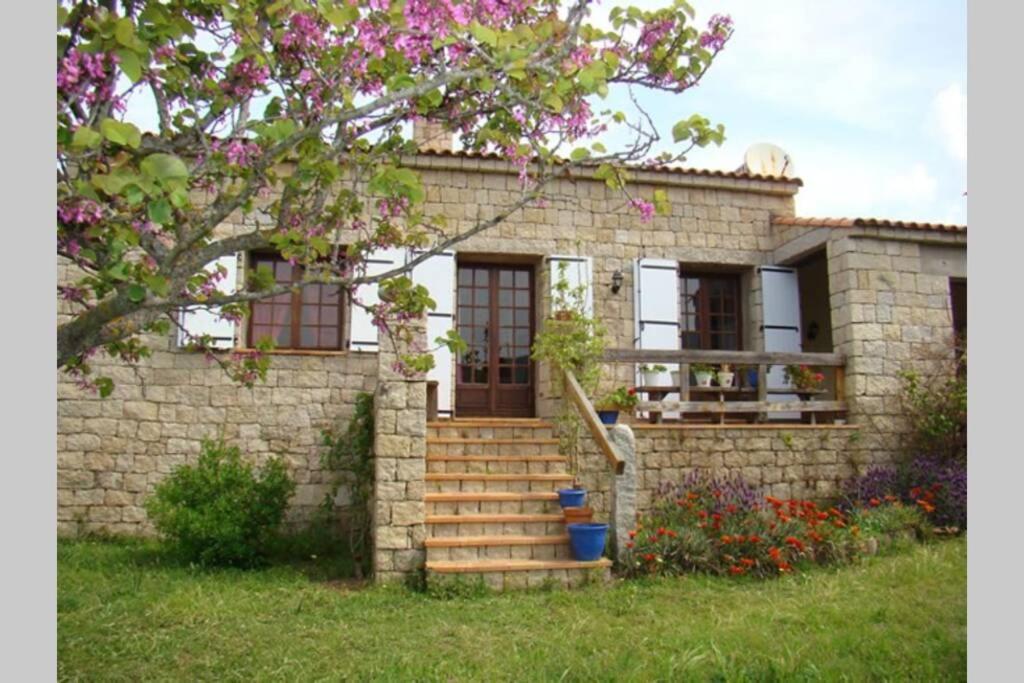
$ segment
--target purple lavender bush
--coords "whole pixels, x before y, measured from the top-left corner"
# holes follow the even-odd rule
[[[738,475],[721,477],[715,476],[705,470],[694,470],[679,482],[662,481],[656,491],[656,500],[671,504],[678,500],[685,499],[688,493],[694,493],[708,501],[707,510],[711,513],[719,513],[731,506],[740,511],[752,511],[760,508],[764,501],[764,497],[760,490],[750,485]]]
[[[886,496],[894,496],[907,505],[914,505],[930,490],[933,498],[929,504],[935,508],[928,516],[930,522],[937,526],[967,528],[967,471],[965,463],[933,456],[919,456],[911,461],[894,467],[874,467],[848,484],[845,491],[847,507],[870,505],[872,500],[878,501],[885,500]]]

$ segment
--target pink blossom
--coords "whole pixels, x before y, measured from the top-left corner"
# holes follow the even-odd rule
[[[729,15],[725,15],[715,14],[710,18],[707,31],[701,34],[699,40],[701,47],[709,48],[715,51],[721,50],[731,35],[733,30],[733,21]]]
[[[69,200],[58,206],[58,220],[66,225],[78,225],[87,226],[99,222],[103,217],[103,210],[97,202],[89,199],[78,198]]]
[[[222,90],[227,94],[234,97],[243,98],[251,95],[265,84],[270,75],[270,69],[266,65],[258,64],[253,57],[247,57],[233,66],[230,70],[227,79],[220,84]]]
[[[638,210],[640,214],[641,222],[647,223],[654,217],[655,208],[652,203],[642,199],[631,199],[628,204],[633,208]]]

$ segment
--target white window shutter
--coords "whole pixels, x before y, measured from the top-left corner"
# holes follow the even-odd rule
[[[672,260],[648,258],[639,258],[634,263],[635,344],[637,349],[666,350],[676,350],[680,348],[679,291],[679,264]],[[678,364],[662,364],[668,368],[666,374],[678,369]],[[677,392],[666,396],[664,400],[680,400]],[[678,418],[678,412],[665,412],[662,417]],[[637,366],[637,383],[641,384],[643,380]],[[671,382],[662,380],[667,384]]]
[[[218,315],[219,307],[209,308],[186,308],[179,312],[179,321],[182,328],[178,330],[177,342],[179,346],[186,346],[192,337],[207,335],[212,337],[212,347],[220,349],[232,349],[235,345],[236,324],[232,321],[224,319]],[[218,280],[216,284],[218,292],[225,294],[233,294],[237,288],[237,282],[239,253],[223,256],[207,264],[204,270],[211,272],[221,265],[227,273],[225,278]]]
[[[555,298],[555,287],[558,281],[560,269],[559,264],[566,263],[565,276],[570,288],[575,288],[585,284],[586,288],[584,308],[588,317],[593,317],[593,262],[590,256],[554,255],[548,258],[550,269],[550,286],[552,306]]]
[[[376,352],[379,348],[378,331],[372,320],[372,315],[362,307],[353,303],[350,307],[351,311],[349,337],[349,346],[352,350]],[[371,276],[383,274],[405,263],[405,250],[401,248],[386,248],[371,252],[364,261],[359,275]],[[352,296],[367,306],[379,303],[378,286],[375,282],[352,289]]]
[[[429,290],[430,296],[436,303],[436,309],[428,312],[427,327],[427,346],[432,348],[436,345],[434,340],[439,337],[445,337],[454,327],[456,273],[455,252],[448,251],[433,255],[413,268],[411,275],[414,284],[423,285]],[[453,355],[447,347],[443,346],[433,351],[434,367],[427,373],[428,380],[438,381],[438,415],[443,416],[452,416],[452,396],[454,372],[454,362]],[[409,261],[425,252],[413,250],[409,254]]]
[[[776,266],[767,266],[758,268],[761,276],[764,346],[766,352],[801,352],[800,309],[798,275],[795,269]],[[766,385],[768,389],[790,388],[790,384],[786,382],[784,367],[775,364],[767,374]],[[781,402],[799,400],[796,394],[767,394],[768,401]],[[799,413],[773,413],[770,417],[782,419],[794,419],[799,417]]]

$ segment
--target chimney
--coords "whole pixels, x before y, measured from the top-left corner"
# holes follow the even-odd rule
[[[420,118],[413,121],[413,139],[417,144],[420,151],[435,152],[451,152],[453,148],[453,136],[439,123]]]

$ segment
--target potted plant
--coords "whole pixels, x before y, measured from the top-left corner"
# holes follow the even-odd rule
[[[758,387],[758,368],[756,367],[746,368],[746,382],[748,387],[755,389]]]
[[[710,387],[713,378],[714,370],[712,366],[707,364],[697,363],[691,366],[695,381],[697,386],[706,387]]]
[[[647,365],[645,364],[640,366],[639,370],[643,377],[643,384],[646,386],[663,386],[662,376],[667,370],[666,366],[660,365]]]
[[[790,364],[785,366],[784,372],[786,381],[792,384],[796,391],[800,396],[800,400],[809,400],[812,393],[820,390],[824,382],[825,378],[823,373],[812,370],[809,366],[805,365]]]
[[[570,540],[570,547],[573,558],[578,561],[591,561],[598,560],[603,554],[609,529],[609,525],[605,523],[572,523],[566,525]]]
[[[590,523],[593,518],[593,509],[588,506],[579,506],[575,507],[563,507],[563,515],[565,524]]]
[[[616,423],[618,416],[619,410],[629,410],[636,406],[639,400],[637,393],[635,388],[628,388],[624,386],[620,386],[595,404],[595,408],[603,424],[612,425]]]
[[[721,364],[716,376],[719,386],[724,387],[732,387],[735,373],[732,370],[730,364]]]
[[[678,387],[680,384],[680,372],[677,368],[677,370],[671,370],[670,373],[671,378],[672,386]]]
[[[560,505],[564,510],[569,509],[579,509],[583,507],[586,499],[586,490],[574,480],[573,487],[557,490]]]

